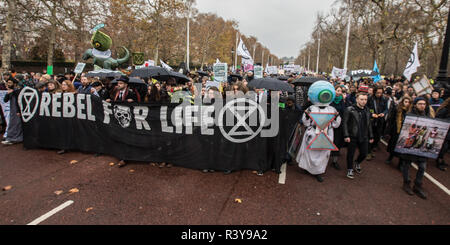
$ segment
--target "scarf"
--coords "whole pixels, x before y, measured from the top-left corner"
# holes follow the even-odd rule
[[[334,103],[337,104],[338,104],[342,101],[343,97],[341,94],[340,96],[336,97],[335,98]]]
[[[398,111],[397,109],[396,122],[396,126],[397,126],[396,130],[397,132],[395,133],[399,134],[403,123],[404,113],[405,111],[406,113],[406,107],[402,106]]]

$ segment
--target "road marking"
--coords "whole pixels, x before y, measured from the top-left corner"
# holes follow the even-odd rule
[[[443,185],[427,173],[425,172],[424,176],[428,178],[429,180],[440,188],[449,195],[450,195],[450,190]],[[412,166],[417,170],[418,170],[418,166],[414,163],[412,163]]]
[[[286,176],[286,165],[287,165],[285,162],[283,165],[282,163],[281,169],[281,173],[279,175],[279,182],[277,183],[281,184],[285,184]]]
[[[70,200],[66,202],[55,208],[47,213],[36,219],[27,225],[36,225],[47,219],[58,212],[74,203],[74,201]]]
[[[425,172],[424,176],[441,189],[447,194],[450,195],[450,190],[443,185],[435,179],[432,176]],[[414,163],[410,164],[417,170],[418,170],[418,166]],[[388,145],[387,142],[381,139],[380,141],[386,146]]]

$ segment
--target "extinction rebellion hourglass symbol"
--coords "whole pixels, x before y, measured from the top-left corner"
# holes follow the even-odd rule
[[[37,91],[29,87],[25,87],[21,92],[19,95],[18,100],[19,105],[21,112],[22,118],[24,122],[27,122],[32,119],[37,110],[39,102],[39,97]]]

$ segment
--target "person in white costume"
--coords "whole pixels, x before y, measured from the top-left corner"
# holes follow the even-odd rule
[[[305,112],[302,117],[302,121],[306,129],[303,138],[302,144],[295,161],[299,162],[299,167],[305,170],[315,177],[319,182],[323,182],[322,174],[325,173],[328,162],[330,157],[331,149],[327,149],[332,145],[333,147],[333,128],[338,128],[341,122],[341,118],[335,108],[329,105],[335,99],[335,90],[331,83],[324,81],[318,81],[311,85],[308,91],[308,98],[313,104]],[[313,120],[307,113],[329,113],[337,115],[324,129],[323,131],[328,137],[331,142],[325,142],[322,140],[323,144],[319,142],[315,142],[314,149],[308,149],[315,138],[321,133],[321,129],[315,124]],[[319,140],[324,139],[322,136]]]

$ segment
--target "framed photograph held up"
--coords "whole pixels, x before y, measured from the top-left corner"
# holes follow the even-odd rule
[[[422,117],[415,115],[408,114],[405,119],[395,148],[395,152],[401,154],[407,154],[433,159],[437,159],[441,150],[450,126],[450,122],[446,120],[432,118]]]

